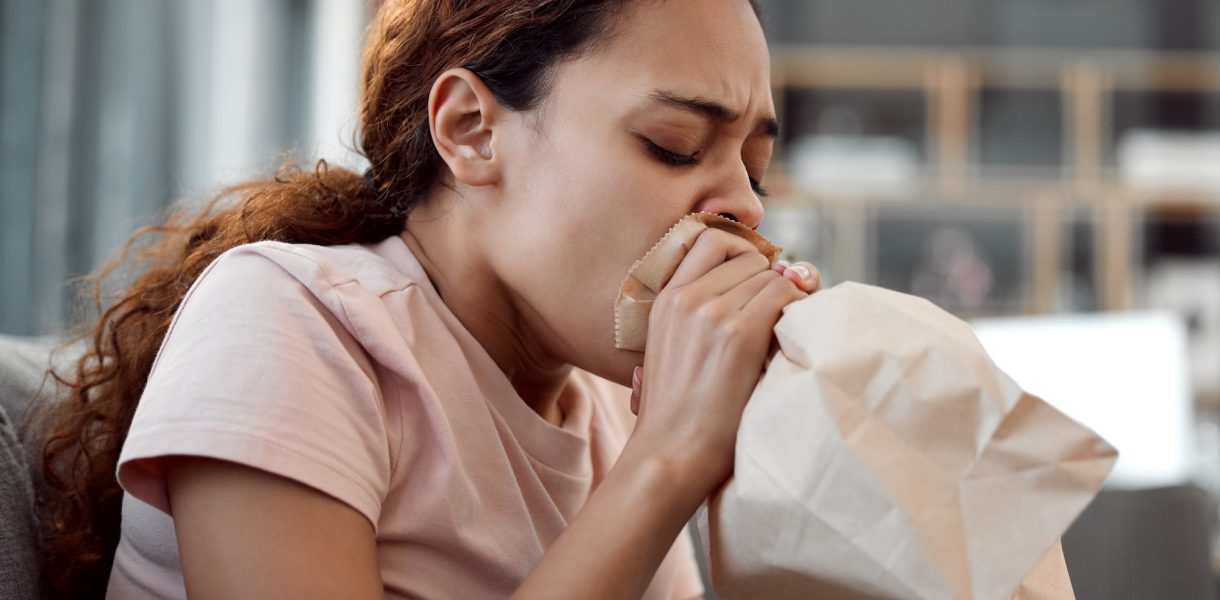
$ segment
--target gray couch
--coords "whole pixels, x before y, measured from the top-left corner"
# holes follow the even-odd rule
[[[1167,487],[1129,490],[1107,490],[1102,492],[1084,512],[1063,538],[1062,545],[1078,600],[1141,600],[1145,599],[1212,600],[1219,597],[1213,573],[1209,538],[1214,527],[1215,506],[1204,490],[1192,485],[1179,485]]]
[[[26,447],[20,430],[42,386],[55,340],[47,338],[17,338],[0,335],[0,598],[16,600],[39,598],[39,563],[38,540],[34,509],[34,483],[36,474],[36,447]]]

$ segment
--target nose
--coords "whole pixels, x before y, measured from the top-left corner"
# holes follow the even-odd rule
[[[743,168],[740,173],[719,187],[698,203],[695,208],[695,212],[710,212],[739,222],[753,229],[758,229],[763,219],[764,209],[761,201],[750,182],[749,177]]]

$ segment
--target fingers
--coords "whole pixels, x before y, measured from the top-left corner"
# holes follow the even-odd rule
[[[813,293],[819,290],[821,286],[821,275],[819,270],[813,265],[807,262],[799,262],[790,264],[785,261],[777,261],[771,268],[796,283],[799,288],[808,293]]]
[[[754,245],[742,238],[724,231],[709,228],[701,232],[669,282],[668,286],[682,286],[695,281],[718,266],[740,255],[750,253],[758,254],[758,250]]]
[[[685,288],[689,291],[704,297],[713,297],[725,294],[753,276],[762,273],[767,274],[772,272],[768,269],[769,264],[766,257],[756,251],[741,254],[713,268],[698,280],[684,286],[675,286]],[[733,307],[738,308],[740,304]]]
[[[723,295],[720,300],[730,308],[740,310],[745,308],[753,298],[763,291],[771,282],[776,281],[786,284],[789,280],[782,276],[777,274],[774,269],[764,270],[741,282],[731,290]]]
[[[806,294],[814,293],[820,289],[821,281],[820,271],[809,262],[801,262],[790,264],[784,261],[777,261],[769,270],[765,270],[742,282],[730,292],[724,295],[727,302],[734,308],[742,309],[773,280],[780,279],[792,282],[800,290]],[[804,296],[797,294],[796,300]]]
[[[808,297],[807,293],[793,285],[793,281],[786,277],[772,278],[760,292],[753,296],[741,311],[754,315],[770,324],[775,323],[785,306],[795,301]]]

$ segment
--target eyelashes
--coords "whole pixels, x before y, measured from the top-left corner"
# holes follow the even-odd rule
[[[698,153],[689,155],[680,154],[666,149],[646,138],[643,139],[650,153],[665,163],[676,166],[688,166],[697,164],[698,160]]]
[[[676,167],[684,167],[696,165],[699,157],[698,153],[687,155],[671,151],[661,146],[644,136],[639,136],[647,149],[655,158],[666,164]],[[761,182],[751,177],[749,180],[753,191],[760,197],[767,197],[769,193],[761,184]]]

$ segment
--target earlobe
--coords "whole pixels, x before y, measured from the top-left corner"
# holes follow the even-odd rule
[[[434,146],[457,180],[468,185],[481,186],[496,183],[499,178],[499,166],[492,142],[502,108],[482,80],[471,70],[456,67],[440,75],[434,83],[429,98],[429,125]]]

